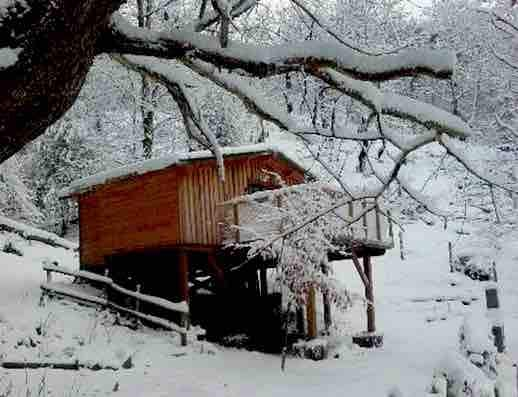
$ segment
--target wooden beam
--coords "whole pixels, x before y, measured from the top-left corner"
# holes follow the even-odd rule
[[[306,309],[308,336],[308,338],[313,339],[317,337],[316,304],[316,293],[315,289],[312,285],[309,289],[307,298]]]
[[[351,251],[351,258],[356,269],[366,289],[367,288],[369,287],[370,281],[366,274],[364,272],[361,266],[357,255],[354,248],[352,248]],[[367,256],[365,255],[364,257],[364,261]]]
[[[367,332],[376,332],[375,319],[374,297],[373,286],[372,264],[370,256],[364,256],[363,261],[364,268],[365,274],[369,281],[369,284],[365,288],[365,297],[368,302],[367,311]]]

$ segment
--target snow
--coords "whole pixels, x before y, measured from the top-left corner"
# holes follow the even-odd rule
[[[359,100],[379,113],[401,117],[414,121],[422,125],[447,134],[453,137],[467,137],[472,135],[471,127],[460,118],[435,106],[404,96],[389,92],[385,92],[376,87],[373,83],[359,81],[346,76],[331,68],[320,68],[316,75],[325,81],[337,86],[342,92],[354,98]]]
[[[77,250],[79,245],[66,239],[60,237],[52,233],[44,231],[16,221],[10,219],[0,215],[0,230],[5,229],[18,233],[26,238],[31,239],[31,237],[38,238],[52,242],[57,245],[73,250]]]
[[[3,47],[5,48],[0,48],[0,70],[5,69],[14,65],[15,65],[18,60],[18,55],[22,52],[22,48],[17,48]],[[1,5],[0,3],[0,7],[1,9]]]
[[[135,42],[144,41],[149,49],[155,47],[165,49],[176,45],[184,50],[189,49],[224,58],[228,60],[227,64],[235,63],[239,65],[254,64],[269,66],[273,73],[277,74],[279,70],[289,68],[293,69],[308,59],[336,64],[337,69],[352,75],[374,76],[380,75],[379,79],[384,79],[386,75],[398,71],[405,70],[409,71],[422,70],[440,74],[450,74],[456,64],[456,56],[454,52],[446,50],[415,49],[403,50],[396,54],[372,56],[362,54],[346,47],[337,41],[325,40],[316,40],[268,46],[260,46],[231,41],[227,48],[221,48],[218,40],[211,36],[195,33],[191,30],[176,30],[161,32],[139,29],[132,25],[119,14],[115,14],[112,18],[113,27]]]
[[[26,394],[28,388],[36,393],[42,382],[49,395],[75,394],[80,395],[159,396],[163,395],[233,397],[243,396],[268,397],[295,395],[300,397],[352,395],[365,396],[387,396],[390,390],[402,396],[425,396],[432,382],[438,385],[444,372],[451,378],[469,380],[473,389],[492,397],[492,385],[479,369],[468,363],[459,352],[459,327],[469,318],[474,345],[487,344],[487,323],[484,294],[486,283],[473,281],[458,274],[454,286],[449,271],[447,242],[457,240],[456,225],[450,225],[446,231],[439,225],[430,227],[418,223],[407,225],[404,233],[407,259],[401,262],[397,248],[373,260],[377,328],[384,336],[384,348],[367,350],[353,346],[348,335],[365,330],[365,307],[360,302],[344,315],[334,314],[336,329],[333,338],[328,339],[329,359],[320,362],[288,357],[284,374],[280,370],[280,357],[261,353],[218,347],[191,339],[187,347],[181,347],[179,337],[174,333],[142,327],[134,331],[114,323],[114,316],[107,312],[65,301],[49,300],[45,307],[39,307],[39,284],[44,280],[43,261],[56,261],[70,269],[77,269],[77,254],[69,250],[49,247],[39,242],[18,241],[24,257],[0,253],[0,355],[11,360],[38,360],[52,362],[75,362],[109,365],[119,368],[130,355],[134,364],[133,369],[113,371],[12,370],[0,369],[0,390],[11,382],[16,395]],[[518,234],[508,234],[501,243],[501,249],[495,254],[500,278],[499,290],[509,353],[499,359],[505,366],[507,390],[515,391],[515,374],[510,366],[518,353],[518,341],[515,337],[518,331],[518,270],[514,264],[518,253]],[[333,263],[334,277],[346,283],[353,293],[363,294],[362,282],[349,261]],[[466,306],[456,299],[437,301],[437,297],[479,298]],[[63,275],[63,289],[70,279]],[[10,237],[0,232],[0,240]],[[36,329],[45,331],[39,336]]]
[[[147,173],[178,165],[186,164],[193,161],[205,159],[214,158],[214,154],[209,150],[184,153],[175,153],[171,155],[156,159],[152,159],[102,172],[76,181],[60,192],[62,198],[86,192],[96,186],[104,184],[113,181]],[[225,147],[221,148],[221,153],[223,157],[228,157],[246,154],[278,154],[285,158],[303,170],[305,169],[299,162],[279,148],[271,144],[257,144],[234,147]]]
[[[114,283],[111,278],[86,271],[75,271],[62,266],[44,264],[43,269],[45,271],[57,272],[58,273],[74,277],[80,278],[107,285],[119,292],[145,302],[150,303],[168,310],[184,313],[188,313],[189,309],[186,301],[176,303],[157,297],[144,294],[126,289]],[[54,284],[45,286],[54,288]]]

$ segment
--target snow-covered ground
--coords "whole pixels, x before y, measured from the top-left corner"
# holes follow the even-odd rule
[[[49,301],[45,307],[39,307],[39,283],[45,278],[40,265],[45,257],[58,260],[61,265],[74,267],[78,261],[73,252],[58,248],[50,248],[36,242],[29,245],[20,239],[16,244],[25,252],[23,257],[0,252],[0,352],[4,360],[20,360],[79,361],[119,366],[131,355],[134,367],[130,369],[92,371],[85,368],[79,371],[47,370],[0,370],[0,396],[5,396],[11,387],[11,395],[35,395],[73,396],[77,395],[94,396],[114,394],[128,396],[312,396],[387,396],[390,389],[397,387],[404,396],[423,396],[431,381],[434,370],[445,356],[459,350],[458,333],[465,314],[480,319],[474,323],[484,328],[485,303],[483,282],[475,282],[466,277],[449,273],[447,242],[459,239],[452,224],[445,232],[440,225],[430,227],[420,223],[407,226],[405,234],[406,260],[401,262],[398,248],[388,252],[385,256],[373,259],[374,266],[377,324],[385,339],[383,349],[366,350],[351,346],[350,339],[345,336],[329,359],[319,362],[289,357],[284,374],[280,369],[280,360],[278,356],[221,347],[195,341],[183,349],[176,334],[144,328],[135,331],[113,324],[114,318],[110,314],[63,301]],[[518,254],[516,235],[510,235],[502,242],[497,261],[509,357],[518,359],[518,269],[513,263]],[[346,333],[365,329],[364,307],[359,304],[345,315],[337,317],[337,326]],[[361,282],[349,261],[334,263],[335,274],[354,291],[362,294]],[[437,297],[477,298],[468,306],[459,301],[435,302]]]

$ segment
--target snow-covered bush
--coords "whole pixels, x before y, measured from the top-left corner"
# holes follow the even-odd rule
[[[455,249],[455,254],[453,266],[456,271],[464,274],[474,280],[487,281],[493,278],[493,264],[496,253],[494,248],[488,246],[487,242],[479,239],[462,244],[460,247]]]
[[[488,378],[484,372],[479,368],[471,363],[467,358],[458,352],[451,352],[442,359],[434,374],[435,377],[445,377],[447,382],[448,397],[495,397],[495,382]]]
[[[2,248],[2,252],[9,254],[13,254],[19,256],[23,256],[23,252],[21,248],[11,239],[7,239],[4,243]]]

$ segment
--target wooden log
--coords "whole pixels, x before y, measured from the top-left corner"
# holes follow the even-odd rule
[[[307,298],[306,309],[307,322],[308,338],[313,339],[317,337],[317,329],[316,306],[316,293],[315,289],[312,285],[309,289]]]
[[[78,361],[65,363],[66,362],[40,362],[18,361],[3,361],[1,364],[2,368],[9,369],[33,369],[46,368],[68,370],[79,370],[81,367]]]
[[[365,289],[365,297],[368,302],[367,311],[367,332],[376,332],[375,319],[374,299],[373,284],[372,264],[370,255],[365,255],[363,258],[364,271],[367,278],[369,282]]]

